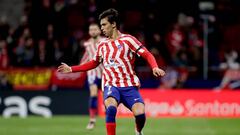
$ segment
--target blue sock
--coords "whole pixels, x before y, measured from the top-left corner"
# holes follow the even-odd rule
[[[97,97],[90,97],[89,102],[89,108],[94,109],[98,108],[97,107]]]
[[[135,118],[136,128],[138,132],[141,132],[145,124],[146,118],[145,114],[146,113],[135,116]]]
[[[115,123],[115,120],[117,109],[115,106],[109,106],[106,110],[106,123]]]

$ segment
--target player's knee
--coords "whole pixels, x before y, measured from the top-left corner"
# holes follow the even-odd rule
[[[97,97],[97,92],[91,92],[90,95],[92,97]]]
[[[112,97],[108,97],[110,98],[107,98],[104,102],[106,108],[109,108],[107,107],[112,106],[117,107],[117,103],[118,104],[116,100]]]
[[[135,116],[143,114],[145,114],[145,111],[142,109],[137,109],[133,112],[134,116]]]
[[[132,111],[135,116],[143,114],[145,114],[145,107],[143,103],[135,103],[132,107]]]

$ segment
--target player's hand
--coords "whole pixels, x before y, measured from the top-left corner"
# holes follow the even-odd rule
[[[157,67],[155,68],[153,68],[153,75],[156,77],[160,77],[165,75],[165,71]]]
[[[57,71],[61,73],[68,73],[72,72],[72,71],[71,67],[64,63],[60,63],[62,64],[58,67]]]

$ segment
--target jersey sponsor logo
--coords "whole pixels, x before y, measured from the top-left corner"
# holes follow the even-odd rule
[[[109,64],[107,63],[104,64],[104,67],[109,68],[107,67],[112,67],[116,68],[121,66],[125,66],[122,64],[121,64],[117,61],[113,59],[110,59],[109,62]]]

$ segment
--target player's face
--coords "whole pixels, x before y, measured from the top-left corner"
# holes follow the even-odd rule
[[[101,29],[104,35],[108,37],[111,37],[113,32],[113,28],[114,28],[113,24],[111,24],[108,20],[108,18],[104,18],[100,20]]]
[[[89,35],[94,38],[98,38],[96,37],[99,36],[101,33],[100,29],[98,25],[90,25],[89,28]]]

